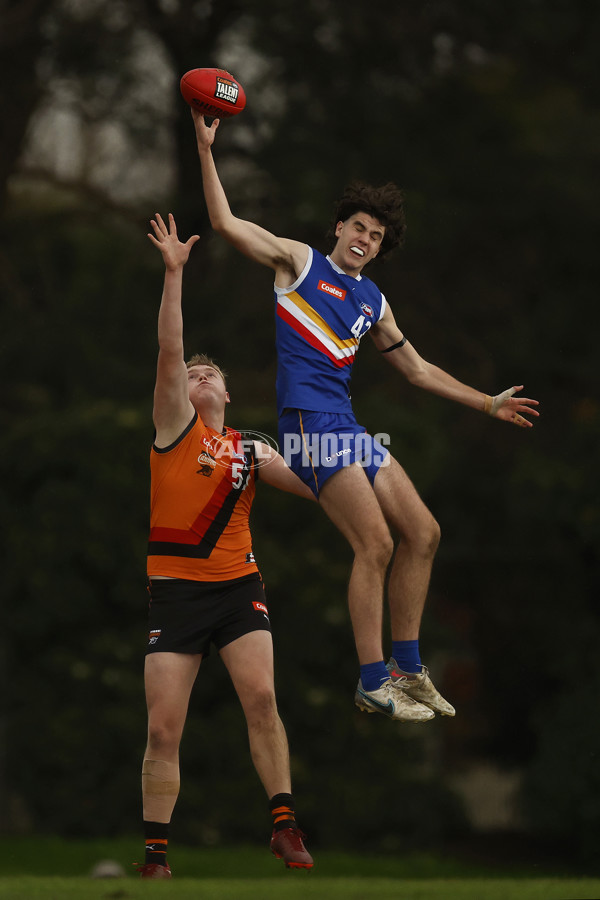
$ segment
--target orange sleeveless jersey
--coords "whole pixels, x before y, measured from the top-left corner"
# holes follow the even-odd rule
[[[228,428],[223,435],[206,426],[197,414],[175,443],[166,448],[151,447],[151,508],[147,571],[149,577],[160,575],[199,581],[221,581],[233,579],[258,571],[252,551],[249,515],[255,492],[255,461],[253,448],[242,442],[240,434]]]

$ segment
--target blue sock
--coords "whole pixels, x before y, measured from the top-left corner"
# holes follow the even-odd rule
[[[390,678],[385,663],[383,660],[376,662],[360,666],[360,674],[362,685],[364,690],[369,692],[374,691],[380,688],[382,683]]]
[[[392,641],[392,655],[399,669],[408,674],[421,672],[421,662],[419,652],[419,640],[397,641]]]

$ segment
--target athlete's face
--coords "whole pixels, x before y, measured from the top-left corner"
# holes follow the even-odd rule
[[[337,242],[330,258],[346,272],[353,275],[359,274],[362,268],[378,255],[385,232],[385,227],[374,217],[364,212],[357,212],[345,221],[338,222],[335,231]]]
[[[218,372],[210,366],[204,365],[196,365],[188,368],[188,380],[189,396],[193,406],[201,412],[203,407],[209,407],[213,409],[221,408],[223,410],[230,400],[224,381]]]

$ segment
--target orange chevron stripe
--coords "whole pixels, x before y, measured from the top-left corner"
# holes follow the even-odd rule
[[[340,339],[324,319],[296,292],[285,295],[292,303],[305,313],[324,334],[341,350],[357,346],[359,342],[356,338],[345,340]]]

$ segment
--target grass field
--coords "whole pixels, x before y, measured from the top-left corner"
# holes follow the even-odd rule
[[[315,852],[315,868],[311,871],[289,871],[264,848],[199,849],[182,847],[172,849],[170,860],[175,876],[171,882],[140,881],[131,863],[139,858],[140,841],[136,839],[105,842],[3,838],[3,874],[0,878],[0,900],[133,900],[150,897],[186,900],[373,900],[539,900],[598,900],[600,896],[600,878],[576,878],[532,868],[499,865],[490,866],[414,853],[405,857],[361,856],[330,852]],[[89,876],[93,867],[100,859],[112,859],[121,864],[125,877],[97,880]]]
[[[330,878],[308,873],[289,873],[285,883],[277,879],[189,878],[164,882],[134,881],[130,879],[120,879],[97,881],[82,878],[40,877],[0,878],[0,897],[4,900],[136,900],[144,898],[173,898],[177,900],[372,900],[468,900],[597,900],[600,896],[600,880],[572,879],[428,879],[410,880],[387,878]]]

